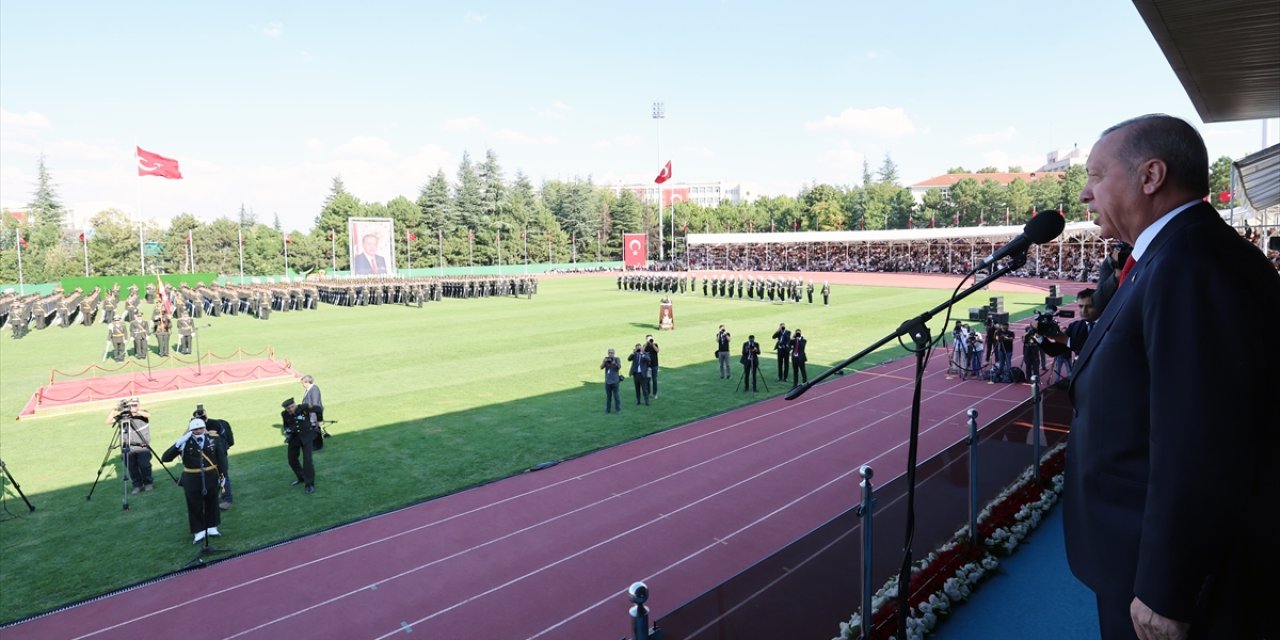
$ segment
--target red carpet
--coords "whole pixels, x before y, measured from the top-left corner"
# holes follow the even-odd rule
[[[80,605],[6,630],[14,638],[134,638],[151,636],[161,626],[191,638],[618,638],[630,635],[626,588],[635,580],[645,580],[653,593],[649,603],[655,619],[736,574],[849,507],[857,500],[858,465],[872,463],[883,482],[904,472],[913,361],[906,359],[824,383],[794,402],[773,399],[566,462],[222,562]],[[982,420],[992,419],[1027,399],[1030,387],[945,379],[946,354],[936,353],[923,386],[921,460],[966,437],[965,410],[977,406]],[[360,479],[324,478],[317,490],[358,494]],[[234,519],[230,520],[217,546],[236,547]],[[153,544],[190,546],[187,540],[165,540]],[[340,446],[325,455],[343,455]]]
[[[17,418],[33,416],[42,411],[133,396],[275,378],[296,376],[288,361],[280,361],[272,357],[227,362],[225,357],[205,354],[200,365],[174,366],[159,366],[148,370],[143,362],[132,360],[109,368],[95,365],[74,374],[68,374],[55,370],[50,375],[51,384],[38,388]],[[168,364],[174,361],[166,357],[163,362]],[[56,380],[60,375],[66,379]]]

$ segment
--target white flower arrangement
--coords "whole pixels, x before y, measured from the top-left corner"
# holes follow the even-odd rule
[[[1013,525],[997,527],[984,541],[980,557],[957,568],[942,584],[940,588],[910,610],[906,622],[908,638],[921,639],[936,628],[955,606],[967,600],[985,577],[998,568],[1000,562],[994,553],[1011,554],[1025,537],[1038,526],[1047,512],[1059,499],[1063,486],[1064,476],[1060,473],[1053,476],[1037,497],[1021,505],[1015,513]],[[980,525],[990,519],[996,507],[1012,496],[1039,483],[1038,469],[1028,468],[979,513],[978,520]],[[910,574],[914,576],[932,567],[940,559],[971,539],[966,525],[958,530],[950,540],[912,565]],[[872,596],[872,611],[878,611],[897,598],[898,576],[894,575]],[[835,640],[853,640],[860,637],[863,620],[861,612],[853,614],[848,622],[840,622],[840,633]],[[1066,445],[1064,441],[1043,455],[1042,463],[1063,454]]]

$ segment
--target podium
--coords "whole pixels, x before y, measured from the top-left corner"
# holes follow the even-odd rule
[[[668,300],[664,300],[660,305],[658,326],[660,330],[674,330],[675,326],[674,321],[673,304]]]

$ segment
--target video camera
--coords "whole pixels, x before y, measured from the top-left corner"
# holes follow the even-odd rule
[[[1033,324],[1036,333],[1045,336],[1055,336],[1061,334],[1061,328],[1056,319],[1057,318],[1072,318],[1076,316],[1073,310],[1058,310],[1049,308],[1044,311],[1035,313]]]

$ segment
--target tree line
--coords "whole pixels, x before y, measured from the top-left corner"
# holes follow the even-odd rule
[[[277,275],[285,272],[286,251],[290,272],[308,273],[349,266],[348,217],[390,218],[394,221],[399,268],[499,264],[550,263],[622,259],[623,233],[649,233],[651,247],[658,245],[658,207],[625,190],[618,193],[587,178],[545,181],[538,188],[520,171],[507,181],[495,151],[489,149],[480,163],[465,152],[452,181],[442,169],[429,177],[413,200],[401,195],[387,202],[362,201],[336,176],[310,230],[284,233],[277,217],[270,226],[260,221],[250,207],[205,223],[186,211],[173,216],[166,227],[139,221],[115,208],[93,214],[86,230],[70,229],[54,183],[42,156],[39,162],[35,189],[24,220],[5,210],[0,233],[0,282],[17,282],[18,271],[15,229],[21,233],[24,278],[28,282],[46,282],[85,274],[84,254],[87,249],[90,276],[138,273],[141,232],[149,272],[172,273],[191,270],[232,275],[240,273],[241,246],[245,275]],[[970,178],[961,179],[945,194],[933,188],[916,204],[909,189],[898,184],[897,166],[888,154],[875,172],[864,162],[860,183],[848,185],[813,184],[804,186],[796,196],[782,195],[709,207],[682,201],[664,211],[666,254],[682,255],[684,233],[866,230],[1005,224],[1023,224],[1034,210],[1062,210],[1069,221],[1086,217],[1078,195],[1085,182],[1084,168],[1074,165],[1062,175],[1008,183]],[[1222,157],[1212,167],[1211,182],[1214,193],[1228,189],[1230,158]],[[995,173],[988,166],[977,173]]]

